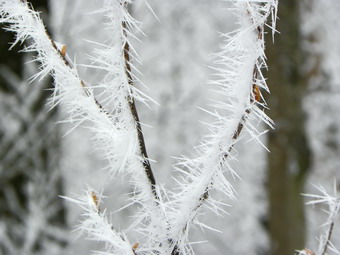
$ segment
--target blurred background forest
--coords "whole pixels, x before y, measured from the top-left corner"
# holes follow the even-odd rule
[[[274,45],[268,33],[266,54],[269,68],[265,75],[272,94],[263,94],[270,108],[268,114],[276,123],[275,129],[262,136],[270,153],[246,136],[238,146],[238,160],[232,163],[242,179],[232,181],[239,197],[229,210],[230,215],[218,219],[209,213],[204,216],[220,233],[198,230],[192,233],[192,241],[209,241],[193,246],[197,254],[260,255],[286,255],[307,247],[316,251],[319,235],[326,217],[322,207],[306,207],[302,193],[316,193],[313,184],[332,190],[335,179],[340,185],[340,51],[339,21],[340,4],[339,0],[280,0],[279,7],[277,32]],[[1,29],[0,34],[0,205],[0,255],[69,254],[89,254],[97,244],[78,237],[72,232],[79,218],[80,209],[63,201],[58,195],[72,196],[81,193],[88,183],[108,196],[106,203],[109,209],[116,210],[125,205],[129,186],[121,180],[107,180],[105,173],[100,170],[103,162],[91,147],[87,130],[79,128],[66,135],[69,130],[67,124],[56,124],[64,119],[62,109],[56,108],[51,110],[46,106],[52,86],[50,78],[29,84],[28,79],[35,74],[37,67],[34,63],[26,64],[33,56],[18,53],[19,47],[7,51],[13,35]],[[206,107],[214,96],[206,82],[213,78],[214,71],[208,67],[211,63],[211,54],[217,51],[222,39],[218,32],[232,31],[237,25],[227,2],[214,0],[171,0],[163,1],[149,0],[158,20],[142,1],[136,1],[130,11],[141,23],[141,28],[145,35],[139,34],[133,44],[141,60],[136,66],[143,75],[137,75],[148,88],[143,90],[160,104],[148,107],[138,105],[147,144],[157,179],[171,188],[171,166],[176,163],[175,157],[190,152],[208,128],[199,121],[209,122],[209,116],[197,107]],[[97,1],[75,0],[31,0],[34,8],[41,11],[45,24],[56,41],[67,45],[68,54],[79,63],[89,63],[92,47],[88,40],[100,42],[109,36],[101,27],[101,17],[90,13],[98,7]],[[110,216],[118,229],[129,224],[132,206]],[[81,76],[94,84],[101,74],[83,67]],[[335,226],[332,242],[340,250],[340,224]]]

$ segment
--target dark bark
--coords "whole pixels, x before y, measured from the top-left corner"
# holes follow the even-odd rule
[[[302,107],[302,102],[306,89],[306,78],[302,70],[305,58],[301,45],[299,0],[286,0],[280,2],[279,11],[278,29],[281,33],[276,35],[274,45],[268,44],[267,54],[269,70],[267,74],[269,86],[272,90],[268,102],[270,109],[269,114],[276,124],[276,129],[270,132],[268,146],[271,152],[268,156],[268,187],[269,209],[269,230],[271,241],[271,250],[270,254],[281,255],[294,254],[295,249],[303,249],[305,244],[305,220],[303,199],[301,195],[311,160],[311,155],[305,131],[305,114]]]

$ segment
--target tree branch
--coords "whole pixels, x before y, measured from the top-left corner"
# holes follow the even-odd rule
[[[257,41],[262,44],[257,47],[261,48],[261,54],[258,55],[257,59],[254,60],[254,65],[252,73],[252,81],[253,85],[251,86],[250,97],[249,105],[247,105],[232,135],[230,139],[230,145],[226,152],[221,155],[218,160],[218,164],[221,169],[223,164],[228,158],[236,142],[239,138],[241,133],[244,128],[246,121],[251,112],[251,109],[255,109],[257,102],[261,105],[263,104],[258,101],[261,100],[261,94],[259,90],[259,85],[264,85],[260,83],[263,79],[263,78],[259,69],[265,65],[262,51],[264,51],[263,32],[263,28],[265,24],[268,17],[271,13],[273,6],[269,6],[268,10],[262,9],[261,15],[257,14],[257,18],[261,16],[261,20],[254,20],[255,18],[251,12],[253,7],[248,3],[246,8],[251,22],[254,27],[254,32],[256,36]],[[201,194],[191,212],[189,220],[197,215],[198,211],[205,203],[209,199],[211,190],[215,185],[213,178],[213,175],[209,175],[210,180],[210,184],[206,185],[203,193]],[[181,254],[179,243],[178,239],[177,240],[173,247],[171,255],[176,255]],[[183,223],[181,233],[187,232],[188,225],[188,221]],[[223,145],[223,141],[221,141],[218,146],[222,151]],[[275,2],[273,0],[273,5]],[[207,176],[203,176],[204,178]],[[174,238],[178,238],[177,236]]]
[[[139,147],[142,159],[142,163],[148,180],[151,186],[152,193],[156,200],[159,201],[159,196],[155,187],[156,182],[151,166],[148,156],[144,138],[138,114],[136,107],[134,98],[131,96],[127,99],[131,114],[135,122],[136,126]],[[131,75],[130,54],[130,47],[128,42],[125,42],[124,49],[124,56],[125,66],[128,83],[131,86],[133,86],[133,80]],[[75,69],[71,63],[70,63],[66,57],[66,54],[59,49],[49,33],[45,27],[45,32],[53,48],[58,54],[65,66],[66,66],[71,70]],[[80,79],[80,86],[83,87],[85,95],[88,97],[93,97],[94,102],[101,112],[106,113],[104,114],[109,115],[102,105],[89,90],[84,81]],[[126,36],[127,25],[124,21],[122,24],[125,35]],[[23,4],[29,5],[29,1],[28,3],[27,0],[20,0]],[[32,6],[28,7],[33,10]]]
[[[155,184],[156,186],[156,181],[154,176],[148,156],[146,147],[144,137],[141,126],[138,113],[136,107],[135,101],[133,97],[129,97],[128,100],[130,110],[136,125],[137,134],[140,152],[143,160],[142,162],[147,177],[150,184],[153,195],[158,202],[159,200],[159,196],[156,189]],[[124,54],[126,74],[128,81],[129,85],[133,87],[133,80],[131,75],[130,54],[130,47],[128,42],[126,40],[124,47]],[[127,26],[125,21],[122,25],[126,36],[126,32]]]

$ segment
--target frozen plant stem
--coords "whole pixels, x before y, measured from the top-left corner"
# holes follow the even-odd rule
[[[339,215],[340,209],[340,198],[333,197],[333,206],[330,201],[329,204],[330,208],[330,215],[328,220],[329,224],[329,227],[326,233],[326,239],[321,241],[323,242],[321,247],[322,251],[321,255],[326,255],[326,253],[328,249],[331,244],[331,239],[335,223],[335,222]]]
[[[133,87],[133,79],[130,46],[128,42],[129,29],[136,26],[134,19],[127,13],[126,4],[131,1],[119,0],[103,0],[103,7],[98,11],[109,19],[108,27],[112,32],[112,37],[108,44],[101,44],[102,48],[95,50],[94,67],[107,72],[100,85],[104,88],[104,93],[95,96],[93,87],[86,84],[79,76],[76,68],[65,54],[64,48],[60,49],[58,44],[50,37],[38,14],[26,0],[0,0],[0,22],[8,25],[6,29],[17,34],[14,44],[23,43],[30,38],[30,45],[25,47],[24,51],[37,53],[36,61],[40,62],[40,70],[32,79],[41,78],[49,74],[53,77],[55,87],[52,101],[53,105],[61,104],[70,117],[68,121],[76,127],[84,122],[89,123],[88,128],[93,132],[93,140],[98,149],[102,150],[104,156],[107,160],[110,171],[115,174],[124,172],[131,174],[131,178],[134,185],[134,195],[131,199],[142,207],[137,214],[136,224],[141,222],[145,223],[140,229],[133,225],[132,231],[143,232],[146,240],[141,246],[147,246],[139,249],[164,250],[167,242],[167,224],[165,207],[158,193],[158,188],[150,165],[135,103],[139,99],[145,101],[142,94],[138,89]],[[80,205],[89,212],[86,216],[84,221],[103,222],[102,226],[95,224],[86,231],[93,236],[100,236],[99,240],[106,242],[105,235],[97,234],[103,229],[111,235],[117,236],[107,224],[98,218],[98,214],[89,209],[81,201]],[[124,152],[118,151],[121,145],[126,146]],[[130,253],[132,248],[124,245]],[[117,243],[122,241],[117,237]],[[109,102],[113,104],[104,103]]]
[[[327,238],[325,241],[323,251],[321,255],[325,255],[329,245],[333,230],[335,224],[336,223],[332,222],[329,227],[328,231]]]
[[[242,117],[232,138],[233,143],[228,150],[222,157],[220,165],[224,164],[221,162],[227,160],[228,157],[234,146],[234,142],[238,139],[243,129],[245,121],[246,121],[247,117],[250,113],[250,109],[247,109]],[[200,196],[199,203],[196,208],[195,211],[198,210],[209,197],[209,188],[207,188],[207,189],[201,197]],[[212,182],[210,186],[214,186]],[[253,101],[252,99],[251,102]]]
[[[172,234],[172,255],[192,253],[191,248],[187,246],[190,223],[205,227],[197,220],[200,209],[205,206],[218,214],[225,211],[220,207],[224,205],[210,196],[213,189],[220,191],[229,198],[234,199],[233,189],[230,183],[224,176],[224,172],[229,171],[235,174],[228,163],[232,150],[240,138],[243,130],[247,131],[253,138],[259,142],[258,136],[261,135],[251,123],[249,119],[253,117],[257,117],[273,128],[273,123],[263,112],[261,108],[265,108],[266,104],[262,99],[259,87],[268,90],[264,78],[261,73],[261,68],[266,67],[264,51],[264,28],[268,18],[272,13],[274,30],[275,25],[277,1],[233,1],[239,13],[241,27],[233,37],[227,36],[227,41],[217,59],[216,64],[221,66],[217,70],[221,79],[212,83],[221,87],[222,94],[225,95],[227,103],[223,102],[215,106],[219,109],[225,109],[231,113],[229,117],[212,112],[213,116],[217,117],[217,122],[213,126],[213,134],[202,141],[202,146],[198,148],[201,154],[195,159],[183,158],[177,169],[188,177],[183,179],[181,195],[175,195],[178,201],[179,213],[175,214],[174,219],[176,227]],[[181,213],[185,217],[180,217]]]
[[[337,194],[336,182],[334,185],[334,194],[333,196],[327,193],[323,187],[316,187],[321,194],[320,195],[314,194],[304,194],[304,196],[313,198],[314,200],[306,203],[311,205],[320,204],[326,204],[328,207],[327,213],[329,214],[326,223],[329,226],[323,235],[322,233],[319,239],[320,241],[317,255],[326,255],[328,248],[337,254],[340,254],[339,251],[336,250],[331,241],[331,239],[335,223],[340,215],[340,198]]]
[[[144,137],[141,126],[138,113],[136,107],[134,98],[130,97],[128,100],[130,110],[136,125],[137,134],[139,147],[143,162],[142,161],[146,175],[151,186],[152,193],[157,202],[159,200],[159,196],[155,187],[156,182],[151,166],[148,156],[146,147]],[[129,85],[133,87],[133,82],[131,74],[130,55],[130,47],[128,41],[126,41],[124,47],[124,53],[125,65],[126,73]],[[127,26],[125,21],[122,24],[125,35],[126,37],[126,32]],[[127,5],[124,6],[127,8]]]
[[[156,182],[147,153],[144,137],[141,126],[138,114],[133,96],[129,96],[127,98],[130,110],[136,125],[136,129],[142,162],[146,175],[151,187],[152,193],[157,202],[159,200],[159,196],[155,187]],[[129,85],[133,86],[132,76],[131,76],[130,53],[129,55],[130,48],[129,44],[126,40],[124,47],[124,54],[126,73]],[[45,30],[46,35],[49,39],[52,46],[58,54],[64,63],[70,70],[75,69],[72,65],[67,59],[65,54],[62,54],[61,50],[59,49],[54,41],[51,37],[47,30]],[[93,96],[93,99],[98,108],[108,116],[108,113],[95,97],[89,91],[83,80],[80,80],[81,87],[83,87],[85,95],[89,97]],[[122,24],[125,37],[127,27],[126,22],[123,22]],[[24,4],[28,5],[28,2],[25,0],[19,0]],[[125,8],[127,8],[127,4],[125,4]],[[33,9],[32,7],[29,8]]]
[[[63,54],[60,49],[59,49],[49,33],[48,32],[46,29],[45,32],[50,41],[52,46],[58,54],[63,61],[66,66],[71,70],[74,69],[74,68],[71,63],[67,60],[66,55],[67,54]],[[87,97],[91,97],[91,94],[85,84],[83,80],[80,80],[80,84],[81,86],[84,90],[84,92]],[[99,109],[107,114],[108,114],[104,109],[103,107],[95,97],[92,98]],[[24,3],[25,3],[26,0],[20,0]]]
[[[59,48],[57,46],[55,42],[52,38],[46,28],[45,31],[46,35],[50,41],[53,48],[58,54],[59,56],[62,60],[66,67],[67,67],[71,70],[70,71],[74,69],[73,65],[67,60],[66,55],[67,54],[63,54]],[[108,111],[107,113],[104,108],[99,102],[92,94],[87,87],[84,81],[82,80],[80,80],[80,85],[83,89],[85,94],[87,97],[91,97],[92,96],[94,101],[96,105],[100,110],[100,111],[106,113],[104,114],[108,115]],[[22,3],[28,6],[30,4],[26,1],[28,0],[20,0]],[[33,10],[33,7],[32,6],[28,7],[32,10]]]
[[[178,193],[172,192],[162,189],[157,185],[148,157],[141,125],[136,107],[135,100],[143,100],[142,93],[133,86],[133,66],[130,60],[134,55],[132,47],[128,40],[129,30],[136,27],[135,21],[127,11],[127,5],[131,0],[104,0],[103,8],[97,12],[106,16],[109,21],[107,28],[112,29],[111,38],[108,44],[99,44],[102,48],[96,49],[93,67],[108,72],[98,88],[103,87],[103,93],[94,95],[93,87],[88,85],[79,78],[76,68],[47,33],[37,13],[30,9],[27,2],[23,0],[0,0],[0,22],[10,24],[9,30],[17,33],[16,43],[23,42],[29,37],[34,43],[25,51],[36,51],[38,55],[37,60],[41,62],[41,71],[36,77],[42,77],[50,73],[55,79],[55,96],[57,103],[64,103],[70,116],[70,122],[78,124],[89,121],[94,125],[90,126],[98,149],[102,149],[113,173],[129,173],[135,189],[131,199],[140,205],[141,210],[137,214],[137,220],[127,231],[133,230],[145,236],[138,251],[132,250],[127,238],[121,238],[120,234],[114,231],[102,213],[98,211],[96,199],[90,198],[90,204],[86,197],[78,203],[87,211],[83,226],[88,233],[99,240],[110,244],[110,254],[153,254],[192,255],[193,251],[189,243],[188,236],[191,223],[205,227],[198,219],[200,209],[205,206],[218,214],[224,210],[225,203],[215,200],[212,191],[217,190],[230,199],[234,199],[234,189],[226,177],[226,172],[237,175],[229,165],[234,147],[243,132],[248,132],[252,138],[258,141],[261,134],[251,123],[250,118],[262,121],[272,127],[272,123],[262,110],[266,105],[259,92],[259,88],[268,89],[260,68],[267,67],[265,63],[263,29],[268,17],[272,12],[274,21],[276,17],[277,0],[232,0],[239,14],[241,28],[232,36],[226,35],[226,42],[216,59],[219,80],[212,82],[219,87],[223,99],[215,104],[217,110],[212,113],[216,119],[212,124],[212,134],[205,137],[197,150],[199,155],[195,158],[183,158],[176,168],[181,172]],[[127,143],[125,150],[119,151],[119,146]]]
[[[239,137],[243,129],[245,121],[246,121],[247,117],[250,113],[250,109],[246,109],[244,114],[241,119],[236,129],[232,138],[232,144],[229,148],[228,151],[223,154],[220,165],[222,165],[223,161],[227,160],[228,157],[233,148],[235,143],[234,143]],[[214,184],[212,181],[211,183],[206,189],[199,199],[197,205],[193,211],[193,212],[197,212],[204,204],[205,202],[209,197],[209,193]],[[179,255],[180,253],[179,249],[177,244],[176,244],[173,249],[171,254],[174,255]],[[254,81],[256,80],[257,74],[256,69],[256,65],[254,68],[254,72],[255,76],[254,77]],[[186,224],[182,230],[183,234],[187,229],[187,226]],[[252,95],[250,100],[252,104],[254,102],[253,97]],[[172,242],[172,240],[169,241]]]

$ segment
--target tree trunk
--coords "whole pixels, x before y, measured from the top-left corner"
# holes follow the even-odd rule
[[[270,109],[269,114],[276,123],[276,128],[269,135],[268,147],[271,152],[268,156],[268,187],[269,209],[269,230],[271,241],[271,254],[284,255],[294,254],[294,250],[304,248],[305,240],[305,220],[303,199],[301,195],[311,159],[310,151],[305,131],[305,114],[302,108],[302,101],[306,88],[306,81],[302,69],[305,57],[301,48],[300,17],[299,0],[286,0],[280,2],[279,10],[278,31],[281,33],[276,35],[274,45],[268,44],[267,52],[269,71],[267,75],[271,94],[268,101]]]

